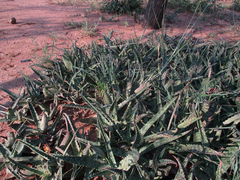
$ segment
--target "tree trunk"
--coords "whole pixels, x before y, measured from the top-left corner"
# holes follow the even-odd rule
[[[162,22],[165,10],[166,10],[167,2],[167,0],[149,0],[144,16],[144,19],[142,25],[144,27],[148,26],[147,27],[147,28],[149,27],[153,29],[158,29],[162,27]]]

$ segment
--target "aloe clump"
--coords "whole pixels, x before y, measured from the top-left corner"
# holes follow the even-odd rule
[[[47,56],[38,64],[31,66],[34,72],[40,78],[32,80],[25,76],[26,86],[17,94],[3,88],[9,95],[12,100],[11,107],[4,107],[7,111],[1,111],[1,120],[6,122],[18,133],[10,133],[4,144],[0,143],[0,151],[2,155],[1,169],[6,168],[17,178],[40,177],[44,179],[62,179],[66,178],[79,179],[90,179],[101,176],[110,179],[161,179],[167,177],[173,179],[220,179],[224,178],[239,179],[239,170],[238,166],[239,156],[239,77],[240,43],[216,42],[209,42],[205,43],[198,40],[184,39],[180,37],[158,36],[154,34],[145,42],[138,38],[127,41],[115,39],[110,34],[103,37],[105,42],[101,44],[94,43],[80,48],[75,45],[69,50],[64,50],[62,58],[51,58]],[[67,108],[71,112],[90,110],[95,112],[95,116],[80,120],[96,127],[96,136],[92,139],[77,129],[73,121],[72,114],[63,110]]]

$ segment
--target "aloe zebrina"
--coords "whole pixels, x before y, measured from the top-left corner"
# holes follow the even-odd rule
[[[64,51],[62,59],[46,59],[37,65],[41,70],[33,69],[40,79],[36,80],[31,80],[26,77],[26,90],[18,95],[4,89],[14,101],[13,106],[3,113],[3,121],[10,121],[17,132],[16,139],[12,147],[2,144],[0,148],[8,168],[18,177],[25,175],[19,174],[19,169],[23,168],[27,171],[42,177],[62,178],[68,176],[75,178],[81,176],[88,180],[98,175],[114,179],[143,179],[162,178],[166,176],[185,179],[214,179],[233,174],[236,179],[239,175],[238,164],[238,153],[239,135],[238,131],[239,95],[239,42],[235,44],[214,42],[208,43],[202,43],[197,41],[185,40],[179,45],[179,38],[152,36],[149,41],[141,42],[138,38],[125,42],[121,40],[111,40],[111,36],[104,36],[105,43],[101,44],[94,43],[85,48],[79,48],[74,45],[72,49]],[[72,122],[71,115],[62,112],[57,108],[62,101],[68,101],[72,104],[66,104],[69,108],[92,109],[98,116],[90,121],[96,125],[98,134],[96,142],[89,141],[78,131]],[[31,169],[26,167],[26,159],[19,159],[26,148],[23,147],[28,147],[32,153],[30,157],[37,162],[39,158],[43,158],[43,164],[39,163]],[[40,149],[44,143],[44,138],[50,142],[51,150],[50,154]],[[71,169],[67,172],[63,172],[64,161],[73,164]],[[65,121],[67,132],[57,127],[59,121]],[[24,123],[29,122],[36,124],[37,129],[27,128]],[[39,127],[44,119],[48,119],[48,127]],[[87,105],[83,106],[78,103],[81,98]],[[17,120],[23,121],[19,125],[12,123]],[[30,139],[36,135],[39,134],[40,139]],[[51,102],[50,107],[46,106],[46,102]],[[40,107],[42,114],[36,112]],[[40,172],[35,169],[41,165]],[[20,150],[16,151],[16,145]]]

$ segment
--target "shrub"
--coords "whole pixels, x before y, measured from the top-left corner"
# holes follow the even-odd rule
[[[142,13],[142,5],[143,1],[141,0],[115,0],[107,1],[109,0],[104,0],[103,3],[102,10],[103,10],[108,13],[113,13],[122,14],[126,13],[131,15],[134,13],[132,12],[137,12],[138,14]]]
[[[143,42],[136,38],[129,41],[113,40],[110,32],[108,36],[104,36],[105,43],[101,44],[94,43],[85,47],[80,48],[75,45],[69,50],[65,50],[61,58],[52,59],[48,56],[44,58],[40,64],[36,64],[32,69],[39,79],[32,80],[25,76],[26,86],[17,94],[2,88],[13,101],[13,105],[0,112],[2,117],[1,121],[6,121],[17,133],[10,133],[4,144],[0,142],[0,148],[2,164],[0,168],[6,167],[17,179],[32,177],[46,179],[61,179],[65,178],[78,179],[91,179],[98,176],[115,179],[161,179],[165,178],[186,179],[220,179],[226,177],[230,179],[239,179],[240,173],[239,166],[239,129],[240,95],[239,91],[240,83],[239,73],[240,65],[240,42],[233,44],[225,42],[210,42],[206,43],[178,37],[160,36],[153,35]],[[86,123],[94,124],[97,128],[95,141],[88,139],[84,133],[79,132],[72,120],[72,115],[84,109],[90,109],[96,113],[96,117],[80,120]],[[68,108],[66,112],[62,110]]]
[[[233,6],[232,4],[234,10],[239,12],[240,10],[240,0],[234,0],[233,2]]]
[[[220,6],[216,4],[216,0],[211,1],[207,0],[196,0],[192,1],[188,0],[180,0],[178,1],[172,0],[168,2],[170,8],[174,8],[178,9],[179,12],[183,12],[187,11],[190,12],[195,12],[195,11],[199,13],[204,11],[204,13],[211,13],[219,11],[221,8]]]

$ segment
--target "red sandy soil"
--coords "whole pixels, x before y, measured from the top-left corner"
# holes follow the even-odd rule
[[[55,45],[59,48],[69,48],[75,41],[78,46],[83,46],[90,43],[94,40],[99,42],[102,37],[110,31],[115,38],[121,37],[127,40],[136,36],[147,35],[154,31],[150,29],[145,30],[140,24],[134,22],[133,16],[125,15],[113,18],[115,21],[100,21],[99,19],[102,15],[107,20],[114,15],[100,12],[99,10],[94,10],[88,5],[61,5],[51,0],[0,0],[0,10],[1,14],[0,21],[0,86],[12,91],[18,93],[20,87],[25,85],[21,72],[33,79],[35,76],[29,66],[39,61],[39,57],[44,55],[43,51],[46,46],[52,45],[55,39]],[[193,15],[190,13],[183,13],[179,14],[170,21],[166,21],[166,25],[165,32],[171,36],[180,36],[185,32],[189,32],[193,38],[199,38],[206,41],[212,39],[217,40],[232,41],[240,41],[240,32],[239,13],[227,10],[223,10],[222,15],[219,19],[212,15],[205,15],[196,22],[198,15],[195,16],[191,24],[196,23],[191,30],[186,29]],[[70,28],[65,24],[70,21],[74,22],[85,21],[85,19],[91,24],[98,24],[94,36],[90,36],[84,31],[78,28]],[[4,141],[1,137],[7,137],[6,133],[10,131],[6,123],[0,123],[0,142]],[[0,104],[6,104],[10,103],[10,99],[6,93],[0,90]],[[17,23],[15,24],[9,23],[10,18],[15,16]],[[171,15],[173,9],[167,9],[166,15]],[[5,171],[0,172],[0,179],[4,179],[2,175]],[[27,62],[20,61],[28,59],[32,60]],[[160,34],[162,30],[155,31]],[[56,50],[56,53],[60,54],[62,53]]]

